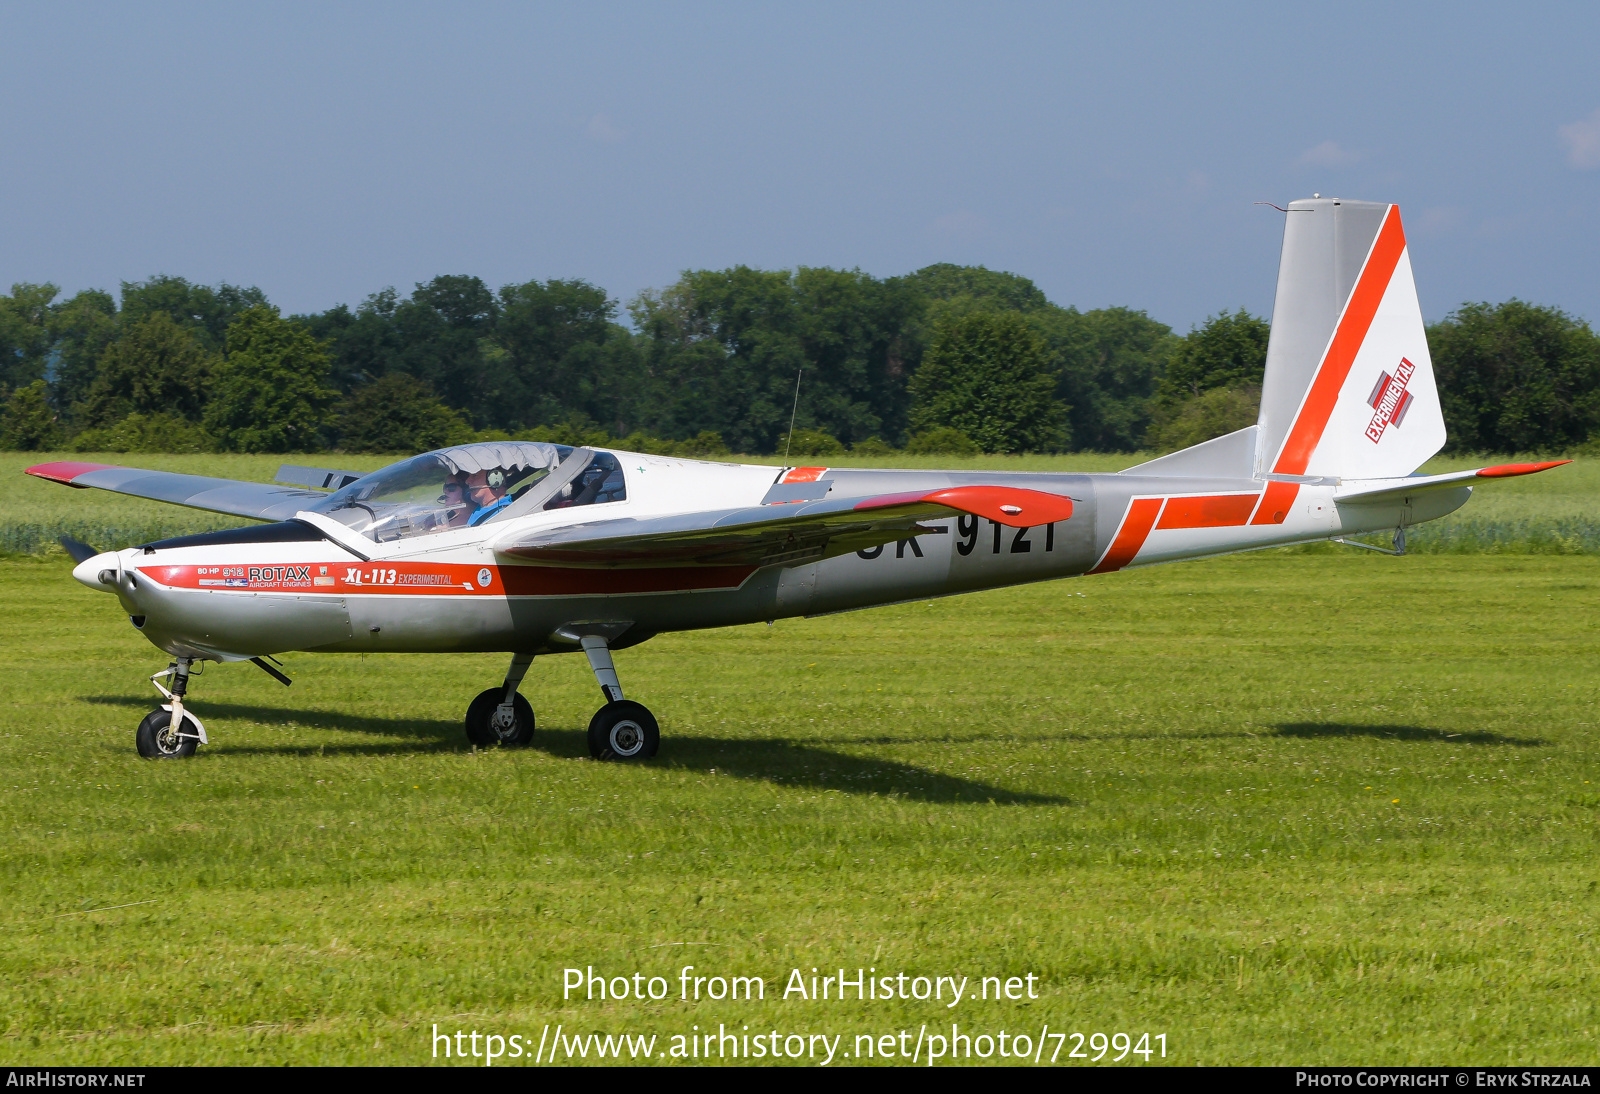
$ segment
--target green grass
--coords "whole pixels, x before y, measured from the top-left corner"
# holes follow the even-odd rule
[[[24,467],[54,459],[75,459],[270,482],[281,463],[296,462],[368,471],[390,462],[392,457],[331,455],[291,456],[208,455],[204,456],[0,453],[0,481],[8,485],[0,495],[0,556],[58,553],[57,539],[66,534],[108,550],[167,536],[238,526],[240,519],[91,490],[76,491],[20,474]],[[1496,481],[1479,488],[1467,506],[1450,516],[1411,531],[1408,549],[1416,553],[1563,554],[1600,555],[1600,460],[1583,460],[1573,465],[1530,477]],[[1078,453],[1058,456],[914,457],[899,455],[874,459],[834,457],[837,466],[931,468],[1020,471],[1115,472],[1148,458],[1148,454]],[[1529,457],[1484,457],[1434,459],[1423,470],[1434,473]],[[780,458],[729,457],[777,465]],[[1344,552],[1345,547],[1310,548]]]
[[[1354,553],[1251,555],[765,626],[665,636],[618,655],[625,686],[658,713],[666,736],[659,759],[636,767],[589,762],[582,737],[598,691],[578,658],[540,660],[525,684],[541,723],[532,749],[470,753],[458,728],[465,703],[504,671],[499,657],[290,656],[288,691],[247,665],[211,666],[192,694],[215,742],[189,763],[144,763],[132,753],[132,726],[154,704],[143,678],[164,662],[103,597],[72,584],[63,559],[0,563],[7,721],[0,733],[0,1047],[12,1064],[429,1062],[431,1026],[537,1037],[542,1027],[670,1035],[694,1025],[853,1035],[933,1028],[1165,1032],[1172,1063],[1556,1064],[1590,1062],[1600,1030],[1597,915],[1600,560],[1585,557],[1427,556],[1399,560]],[[999,1004],[782,1002],[788,971],[844,967],[916,974],[1040,976],[1040,999]],[[675,979],[680,966],[766,977],[765,1003],[561,1002],[561,969],[572,965]]]

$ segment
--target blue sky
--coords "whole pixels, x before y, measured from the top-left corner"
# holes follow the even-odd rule
[[[476,273],[494,285],[533,278],[585,277],[622,300],[697,267],[831,265],[891,276],[940,260],[988,265],[1030,276],[1058,304],[1138,307],[1182,330],[1225,307],[1270,312],[1282,216],[1251,202],[1327,194],[1401,203],[1426,316],[1435,320],[1464,300],[1524,298],[1600,319],[1600,5],[1339,5],[791,4],[89,5],[0,3],[0,282],[52,280],[68,291],[163,273],[261,286],[286,311],[318,310],[445,273]]]

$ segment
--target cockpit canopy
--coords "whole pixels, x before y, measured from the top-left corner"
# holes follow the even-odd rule
[[[504,520],[538,511],[623,500],[626,495],[622,468],[611,453],[538,442],[502,441],[461,445],[412,457],[355,480],[312,508],[340,521],[373,540],[382,542]]]

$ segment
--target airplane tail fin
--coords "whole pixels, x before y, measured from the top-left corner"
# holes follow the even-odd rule
[[[1255,473],[1362,478],[1408,475],[1444,446],[1445,428],[1398,207],[1390,204],[1319,198],[1292,202],[1288,208],[1258,424]]]

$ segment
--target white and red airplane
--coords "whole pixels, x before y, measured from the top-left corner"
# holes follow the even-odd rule
[[[529,743],[535,715],[517,689],[536,655],[582,650],[606,698],[587,732],[594,757],[625,760],[655,755],[660,731],[649,709],[624,697],[611,654],[663,632],[830,613],[981,589],[1391,530],[1401,554],[1407,527],[1457,510],[1481,482],[1548,469],[1565,460],[1432,475],[1412,473],[1444,445],[1445,429],[1397,206],[1316,198],[1289,205],[1258,424],[1114,474],[947,472],[735,465],[530,442],[474,443],[419,455],[366,475],[286,466],[272,485],[69,461],[29,467],[35,476],[264,521],[244,528],[168,539],[103,554],[69,541],[80,583],[115,594],[139,631],[173,660],[151,679],[166,701],[137,727],[136,746],[146,758],[189,757],[208,734],[186,705],[190,674],[201,661],[252,661],[287,684],[267,659],[284,652],[509,652],[508,675],[469,704],[465,732],[476,745]]]

